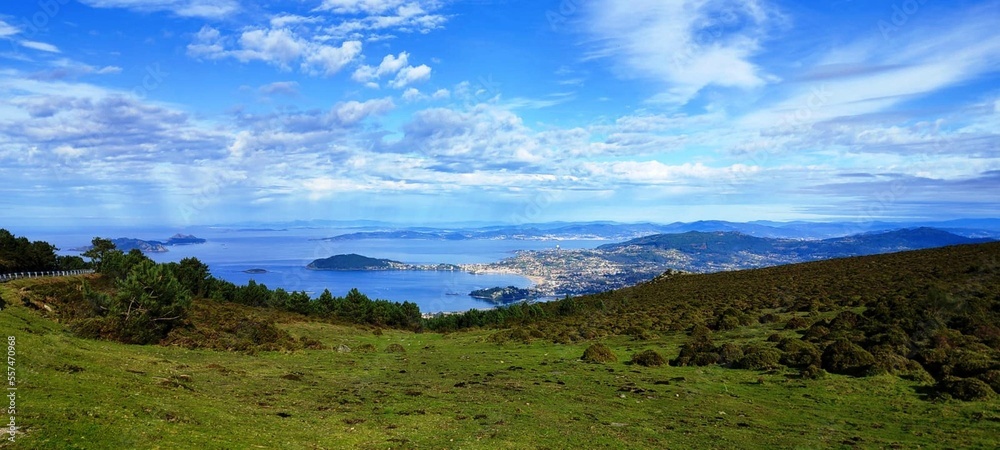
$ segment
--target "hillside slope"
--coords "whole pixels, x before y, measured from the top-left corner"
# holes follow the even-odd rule
[[[233,323],[235,336],[254,331],[240,317],[273,323],[290,342],[309,343],[276,351],[230,352],[177,346],[137,346],[77,338],[60,323],[46,317],[48,306],[71,314],[80,278],[24,280],[0,285],[0,328],[16,338],[19,432],[12,448],[252,448],[256,446],[291,448],[679,448],[828,447],[914,448],[921,447],[995,448],[1000,430],[1000,406],[995,398],[962,402],[934,396],[935,381],[883,372],[863,376],[831,375],[808,377],[791,361],[762,369],[738,370],[720,365],[651,365],[650,351],[676,361],[691,345],[691,329],[703,324],[717,347],[777,347],[780,339],[804,339],[818,322],[835,332],[853,312],[859,329],[871,338],[864,323],[883,313],[886,323],[906,316],[872,307],[888,300],[901,306],[924,299],[952,299],[936,305],[947,328],[962,334],[937,333],[956,353],[987,344],[991,335],[961,332],[976,323],[950,320],[975,316],[962,311],[980,311],[991,321],[1000,309],[1000,244],[984,244],[704,275],[673,275],[626,290],[537,305],[540,316],[511,318],[506,326],[455,333],[416,333],[330,324],[289,313],[197,300],[193,320],[207,327],[216,322]],[[581,357],[596,340],[606,344],[610,358],[604,363],[581,362]],[[732,314],[739,316],[731,329],[724,319]],[[96,288],[102,288],[100,277],[88,277]],[[208,329],[199,339],[217,338]],[[788,328],[795,318],[806,324]]]

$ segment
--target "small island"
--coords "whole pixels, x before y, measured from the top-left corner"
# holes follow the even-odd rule
[[[356,254],[342,254],[312,261],[306,267],[312,270],[345,271],[461,271],[462,267],[452,264],[439,264],[423,265],[409,264],[393,260],[372,258]]]
[[[488,301],[498,304],[504,304],[533,299],[537,298],[539,294],[538,290],[518,288],[514,286],[507,287],[497,287],[472,291],[469,295],[474,298]]]
[[[243,271],[244,273],[251,274],[264,274],[269,273],[269,271],[265,269],[259,268],[251,268],[253,269],[248,269]]]
[[[202,244],[207,242],[207,240],[203,238],[199,238],[193,235],[186,235],[178,233],[168,239],[168,240],[162,244],[168,246],[179,245],[183,245]]]
[[[345,254],[332,256],[328,258],[315,260],[307,265],[307,269],[320,270],[347,271],[367,271],[390,270],[402,270],[406,264],[396,261],[372,258],[356,254]]]
[[[147,240],[132,238],[120,238],[110,239],[117,249],[126,252],[137,249],[146,254],[153,253],[164,253],[170,251],[166,248],[171,246],[201,244],[206,243],[207,239],[199,238],[192,235],[176,234],[165,241]],[[91,249],[93,245],[89,245],[69,249],[72,251],[81,252],[85,252]]]

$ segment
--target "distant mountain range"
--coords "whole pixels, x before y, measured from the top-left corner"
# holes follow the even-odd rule
[[[170,246],[200,244],[207,242],[206,239],[199,238],[192,235],[177,234],[164,241],[148,240],[144,240],[132,238],[116,238],[112,240],[116,248],[124,252],[128,252],[136,248],[144,253],[162,253],[170,251],[166,248]],[[73,251],[84,252],[89,250],[93,247],[91,245],[70,249]]]
[[[420,227],[386,228],[343,234],[322,239],[328,241],[345,241],[373,239],[470,240],[474,239],[493,240],[606,240],[619,241],[660,234],[674,234],[690,232],[733,232],[755,237],[797,239],[826,239],[868,233],[886,232],[901,229],[924,228],[934,228],[961,236],[975,238],[1000,238],[1000,219],[963,219],[943,222],[777,222],[761,221],[741,223],[722,221],[702,221],[686,223],[657,224],[651,223],[626,224],[607,222],[527,224],[523,225],[449,229]]]
[[[752,267],[844,257],[877,254],[954,245],[990,242],[990,238],[968,238],[935,228],[921,227],[883,232],[866,233],[844,237],[819,240],[756,237],[737,232],[700,232],[694,231],[677,234],[663,234],[644,237],[620,243],[600,246],[596,249],[611,255],[626,255],[640,259],[656,260],[658,256],[681,254],[689,261],[680,269],[698,272]]]

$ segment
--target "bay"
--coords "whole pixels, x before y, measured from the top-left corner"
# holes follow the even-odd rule
[[[468,294],[474,290],[502,286],[530,287],[533,283],[525,277],[505,274],[472,274],[463,272],[405,271],[318,271],[306,269],[306,265],[313,260],[339,254],[355,253],[374,258],[384,258],[412,264],[460,264],[493,262],[511,256],[518,250],[540,250],[560,247],[565,249],[592,248],[608,242],[588,240],[542,241],[520,240],[475,240],[453,241],[388,239],[329,241],[320,239],[360,230],[322,229],[305,228],[273,231],[198,227],[181,231],[209,240],[203,244],[171,246],[168,252],[148,254],[156,262],[176,262],[186,257],[195,257],[208,265],[213,276],[242,286],[251,280],[271,287],[292,291],[304,291],[314,298],[328,288],[334,296],[343,296],[353,287],[370,297],[398,302],[409,301],[417,304],[423,312],[451,312],[495,307],[492,303],[472,298]],[[87,246],[93,236],[136,238],[146,240],[164,240],[179,231],[168,229],[125,229],[109,230],[46,230],[42,233],[17,231],[34,239],[45,239],[61,248],[60,254],[79,254],[65,249]],[[267,273],[245,273],[252,269],[262,269]]]

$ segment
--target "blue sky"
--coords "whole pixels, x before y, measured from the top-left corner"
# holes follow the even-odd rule
[[[258,2],[227,0],[35,0],[0,5],[0,221],[20,225],[181,225],[308,219],[366,219],[410,223],[485,221],[517,223],[559,220],[686,221],[703,219],[750,220],[881,220],[1000,217],[1000,1],[970,1],[566,0],[293,0]]]

